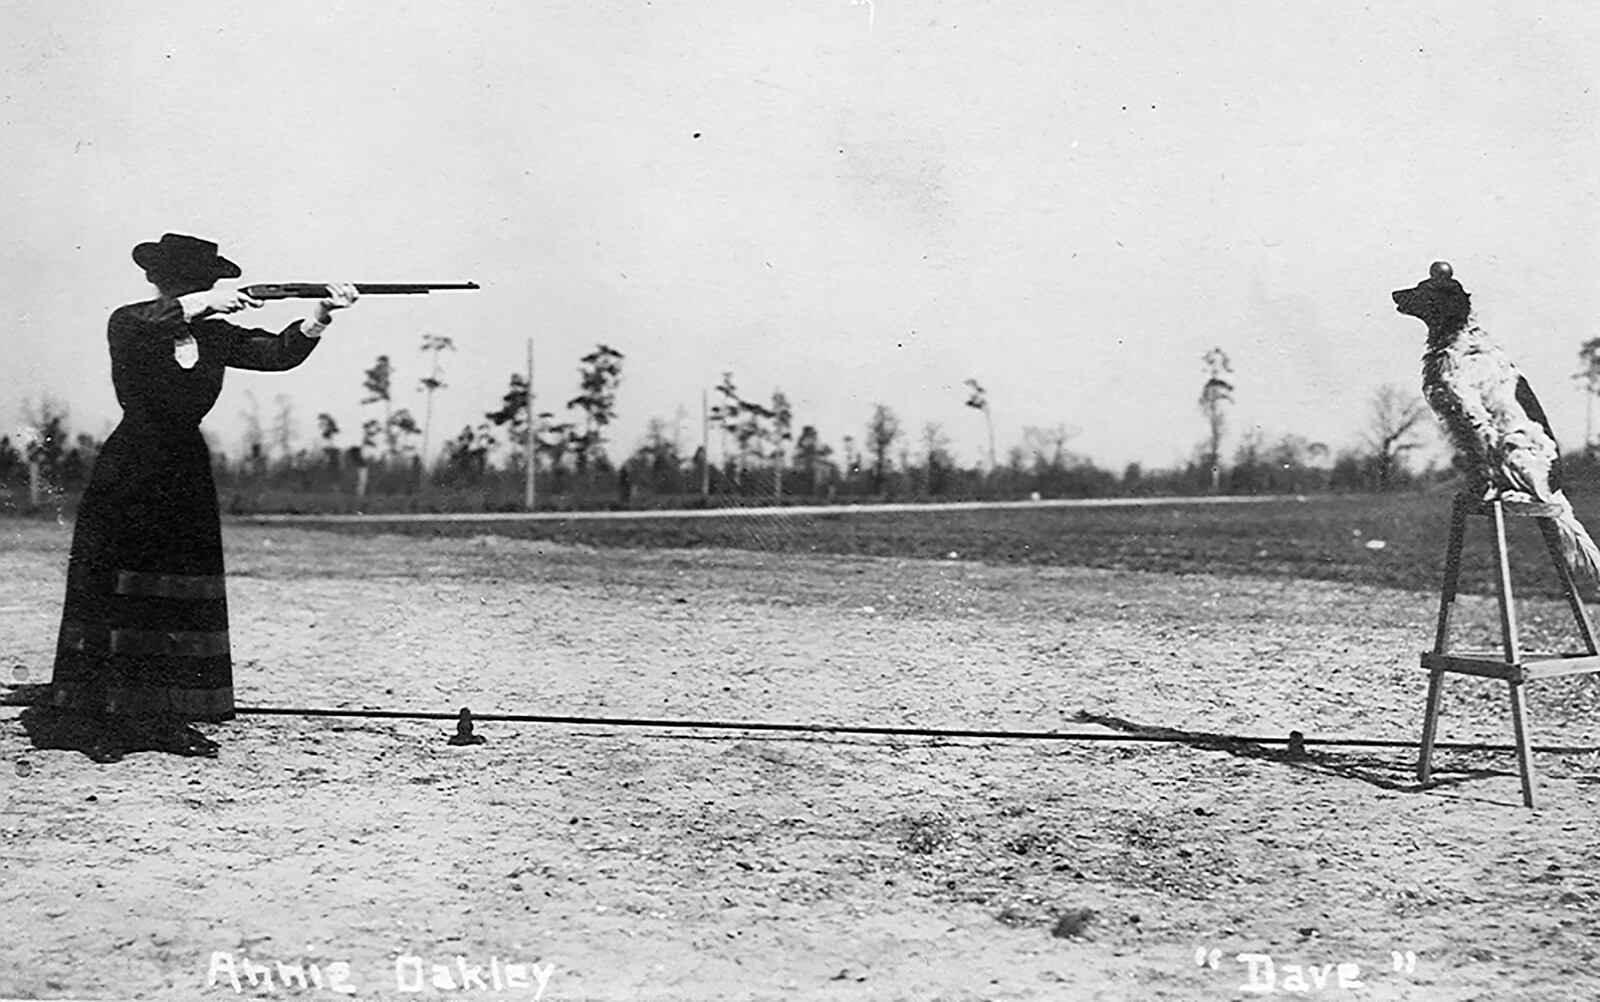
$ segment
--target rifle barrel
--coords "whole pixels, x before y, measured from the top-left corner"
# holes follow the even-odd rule
[[[327,283],[265,283],[245,286],[239,290],[245,294],[257,299],[320,298],[327,294]],[[481,287],[475,282],[460,283],[356,283],[357,292],[363,295],[410,294],[426,294],[434,290],[476,290]]]
[[[476,282],[461,283],[429,284],[367,284],[359,283],[355,286],[360,294],[425,294],[433,290],[475,290],[480,288]]]

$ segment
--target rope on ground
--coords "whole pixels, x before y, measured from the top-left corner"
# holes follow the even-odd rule
[[[1293,751],[1312,745],[1329,747],[1418,748],[1417,741],[1364,738],[1314,738],[1295,731],[1286,736],[1251,736],[1154,729],[1109,733],[1074,731],[1054,731],[831,724],[799,722],[746,721],[506,713],[474,713],[465,708],[456,712],[326,708],[267,707],[236,707],[236,715],[369,718],[423,720],[455,720],[470,732],[471,724],[481,722],[551,724],[668,730],[706,730],[819,734],[846,734],[900,737],[963,738],[998,740],[1077,742],[1107,741],[1234,745],[1286,745]],[[1516,751],[1515,745],[1460,742],[1435,742],[1435,748],[1462,751]],[[1600,752],[1600,746],[1535,746],[1533,751],[1552,754],[1583,754]]]

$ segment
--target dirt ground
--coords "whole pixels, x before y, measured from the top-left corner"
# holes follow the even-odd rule
[[[1541,807],[1525,810],[1510,755],[1440,751],[1438,785],[1416,789],[1413,750],[1321,747],[1294,761],[1277,746],[804,736],[484,722],[482,746],[449,747],[447,721],[251,716],[206,731],[224,744],[217,761],[139,754],[110,765],[29,745],[14,705],[0,707],[3,784],[0,997],[85,999],[310,998],[354,998],[1211,1000],[1262,997],[1431,1000],[1596,998],[1600,754],[1539,754]],[[1435,597],[1336,584],[724,551],[599,551],[488,537],[434,540],[230,525],[226,531],[238,700],[246,705],[890,724],[1114,733],[1078,717],[1200,732],[1416,740],[1425,685],[1416,654],[1431,642]],[[42,522],[0,522],[0,664],[18,687],[47,681],[66,565],[67,528]],[[1600,747],[1590,681],[1530,685],[1533,732],[1539,744]],[[1452,678],[1440,740],[1510,740],[1502,686]],[[1565,608],[1538,600],[1523,607],[1530,634],[1560,634]],[[1488,636],[1492,605],[1468,599],[1463,635]],[[284,987],[280,963],[320,978]]]

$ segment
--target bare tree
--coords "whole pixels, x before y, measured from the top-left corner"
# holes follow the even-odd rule
[[[272,446],[286,463],[293,455],[293,447],[298,431],[293,413],[293,405],[292,398],[286,394],[279,394],[274,397],[276,409],[271,430]]]
[[[1066,443],[1077,435],[1077,430],[1062,423],[1050,427],[1026,426],[1023,430],[1023,447],[1033,455],[1036,470],[1060,470],[1066,468],[1067,458]]]
[[[430,334],[424,334],[421,350],[424,354],[431,354],[432,358],[429,375],[419,381],[420,387],[426,394],[425,414],[422,426],[422,458],[425,466],[430,462],[429,453],[432,405],[434,392],[447,386],[442,379],[442,369],[440,361],[440,354],[445,351],[454,351],[455,347],[452,338]]]
[[[513,464],[517,455],[525,453],[529,431],[528,413],[529,393],[529,384],[525,374],[514,372],[510,374],[508,388],[503,394],[501,405],[497,410],[485,413],[485,419],[495,428],[507,427],[508,442],[512,448]]]
[[[679,489],[677,483],[682,464],[682,460],[668,422],[660,418],[653,417],[648,420],[644,440],[623,468],[631,465],[648,474],[652,488],[658,492],[665,493]]]
[[[549,468],[554,471],[562,470],[565,459],[577,438],[574,424],[569,421],[557,421],[553,412],[541,411],[535,415],[533,429],[535,464],[541,455],[546,457]],[[525,443],[521,448],[525,451]]]
[[[868,428],[868,438],[874,461],[873,473],[874,481],[874,493],[881,493],[888,464],[888,457],[891,447],[903,436],[899,419],[887,405],[876,404]]]
[[[1586,450],[1592,446],[1593,438],[1593,407],[1596,396],[1600,396],[1600,338],[1593,338],[1583,343],[1579,350],[1580,370],[1572,377],[1581,382],[1585,389],[1586,407],[1585,446]]]
[[[773,472],[773,491],[775,499],[782,496],[783,479],[790,443],[794,440],[792,407],[786,394],[780,389],[774,390],[770,406],[742,398],[736,388],[730,372],[724,372],[722,382],[715,387],[723,402],[708,409],[708,417],[716,422],[722,436],[722,450],[725,466],[727,462],[727,438],[731,434],[738,445],[736,475],[740,480],[751,459],[764,460]]]
[[[942,493],[955,466],[950,450],[950,439],[938,422],[926,422],[922,430],[921,439],[926,467],[928,494],[937,495]]]
[[[335,444],[335,440],[340,430],[336,421],[330,413],[322,412],[317,415],[318,433],[323,442],[322,450],[330,468],[337,470],[339,451]]]
[[[259,473],[265,462],[266,434],[261,421],[259,403],[252,391],[247,390],[244,395],[249,405],[248,409],[240,412],[240,416],[244,423],[243,445],[246,461],[250,464],[252,472]]]
[[[591,459],[603,456],[603,429],[615,417],[615,395],[620,382],[623,353],[601,342],[596,349],[580,359],[580,394],[567,402],[566,407],[579,409],[584,414],[584,431],[574,434],[572,444],[579,474],[585,472]]]
[[[832,451],[830,447],[822,443],[819,434],[814,426],[808,424],[802,428],[797,439],[794,452],[797,467],[805,474],[810,493],[815,493],[819,483],[823,465],[827,462]]]
[[[385,456],[392,458],[397,448],[393,420],[392,387],[393,367],[389,357],[385,354],[377,357],[374,367],[364,372],[363,387],[368,394],[361,401],[362,405],[381,402],[384,407],[384,417],[378,427],[385,440]]]
[[[24,443],[24,452],[29,472],[30,504],[35,507],[41,505],[46,484],[61,485],[67,455],[68,431],[68,408],[63,402],[47,395],[36,406],[25,402],[23,408],[24,426],[21,430]]]
[[[409,409],[403,408],[392,413],[385,433],[392,445],[392,452],[396,455],[410,451],[409,439],[422,433]]]
[[[1225,427],[1225,407],[1233,402],[1233,384],[1226,377],[1232,374],[1231,363],[1226,353],[1219,346],[1207,352],[1202,358],[1207,371],[1207,377],[1199,399],[1199,406],[1206,417],[1209,429],[1208,445],[1205,460],[1210,469],[1211,486],[1214,492],[1220,490],[1220,450]]]
[[[1431,411],[1419,394],[1394,384],[1383,384],[1375,391],[1369,405],[1369,418],[1364,438],[1372,450],[1373,475],[1379,487],[1388,487],[1401,469],[1405,453],[1421,446],[1420,437]]]
[[[443,452],[445,469],[469,483],[479,483],[488,469],[489,455],[496,442],[489,422],[480,422],[478,426],[465,425],[455,438],[445,443]]]
[[[724,371],[722,380],[714,389],[723,398],[723,402],[710,407],[708,413],[710,420],[715,423],[719,431],[719,454],[723,467],[728,466],[728,436],[737,428],[741,409],[741,401],[730,372]]]
[[[990,470],[994,469],[996,465],[996,456],[992,417],[985,389],[974,379],[969,378],[963,383],[971,390],[966,406],[983,411],[988,435],[988,455]]]
[[[770,433],[772,442],[771,456],[774,464],[774,498],[781,498],[783,493],[783,478],[789,444],[793,439],[793,416],[792,407],[786,395],[780,390],[774,390],[771,406],[769,410],[771,425]]]
[[[688,416],[688,409],[681,403],[675,407],[672,440],[672,446],[675,454],[682,456],[683,452],[682,432],[684,423]]]
[[[951,459],[950,451],[951,441],[940,422],[924,422],[921,437],[925,461],[932,465],[938,463],[949,463]]]

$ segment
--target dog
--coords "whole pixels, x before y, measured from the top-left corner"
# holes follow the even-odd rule
[[[1423,394],[1445,427],[1454,446],[1456,466],[1468,477],[1470,489],[1483,499],[1542,503],[1558,509],[1553,516],[1569,566],[1592,582],[1600,582],[1600,551],[1575,515],[1562,490],[1561,456],[1551,425],[1532,388],[1498,343],[1476,323],[1469,297],[1446,261],[1432,263],[1429,278],[1412,287],[1391,293],[1398,312],[1422,320],[1428,328],[1427,348],[1423,355]]]

